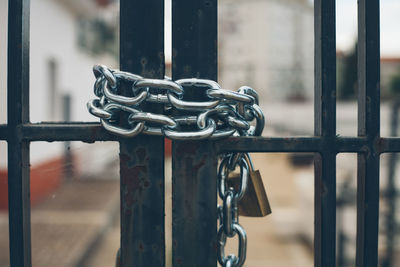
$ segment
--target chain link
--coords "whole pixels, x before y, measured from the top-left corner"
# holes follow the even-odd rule
[[[103,127],[113,133],[125,137],[133,137],[141,133],[145,134],[163,136],[175,140],[188,140],[217,139],[232,136],[261,136],[265,122],[264,115],[258,104],[258,95],[255,90],[247,86],[241,86],[237,92],[221,89],[219,84],[211,80],[192,78],[173,81],[169,78],[163,79],[149,79],[130,73],[110,69],[102,65],[97,65],[92,68],[96,79],[94,86],[94,94],[99,98],[88,101],[87,106],[89,112],[100,119]],[[238,203],[243,197],[246,191],[250,171],[253,167],[249,155],[241,153],[229,153],[224,155],[218,169],[218,192],[223,204],[218,209],[219,228],[217,233],[218,247],[217,254],[219,263],[225,267],[240,267],[245,263],[247,246],[247,236],[245,231],[239,223]],[[143,111],[140,107],[145,102],[160,104],[164,106],[164,111],[175,110],[174,114],[183,114],[179,116],[170,116]],[[184,99],[186,87],[196,87],[204,89],[206,101],[188,101]],[[238,167],[240,168],[240,185],[237,191],[227,183],[229,173]],[[238,254],[225,255],[225,246],[228,239],[238,235]],[[131,88],[131,92],[126,95],[121,94],[121,83],[128,84]],[[125,123],[119,121],[121,113],[127,113],[127,119]],[[156,89],[163,93],[154,94],[150,89]]]
[[[152,135],[162,135],[175,140],[187,140],[218,139],[234,135],[239,136],[245,136],[260,135],[264,127],[264,116],[258,105],[258,94],[249,87],[241,87],[237,92],[221,89],[219,84],[211,80],[192,78],[173,81],[168,78],[164,79],[147,79],[138,75],[111,69],[101,65],[94,65],[93,70],[96,79],[94,86],[94,94],[99,98],[88,101],[87,106],[89,112],[100,119],[104,128],[115,134],[126,137],[132,137],[141,133]],[[168,116],[160,114],[145,112],[139,107],[146,102],[164,105],[164,110],[175,109],[175,114],[184,113],[196,114],[197,115]],[[203,89],[206,97],[206,101],[185,101],[185,88],[194,86]],[[121,95],[121,82],[131,87],[131,91],[126,95]],[[124,124],[118,121],[120,112],[128,113],[127,120]],[[158,89],[160,93],[156,94],[152,93],[150,89]]]
[[[223,204],[217,208],[220,225],[217,236],[218,248],[217,252],[218,262],[223,266],[241,267],[244,263],[246,258],[247,242],[247,236],[245,231],[239,223],[238,203],[243,197],[246,191],[249,177],[250,169],[249,154],[234,153],[225,155],[220,164],[218,171],[218,192]],[[228,237],[231,238],[236,235],[238,235],[239,244],[238,249],[238,256],[232,254],[225,257],[225,247]],[[227,180],[230,172],[234,170],[236,167],[240,167],[240,183],[239,188],[236,189],[228,185]],[[233,160],[235,163],[232,164]]]

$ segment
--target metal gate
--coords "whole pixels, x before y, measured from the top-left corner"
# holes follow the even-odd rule
[[[341,137],[336,135],[336,65],[335,0],[315,0],[315,136],[300,138],[233,137],[221,141],[173,141],[173,266],[217,266],[216,239],[217,219],[216,190],[217,154],[228,151],[273,152],[315,152],[315,208],[314,265],[321,267],[335,267],[336,167],[336,155],[340,153],[353,152],[358,154],[357,202],[357,242],[356,265],[360,267],[378,266],[379,157],[381,153],[400,152],[400,138],[380,138],[380,71],[379,0],[358,0],[358,137]],[[85,142],[116,141],[120,144],[121,214],[121,266],[154,267],[165,266],[164,199],[164,141],[163,137],[141,136],[131,139],[126,139],[110,135],[97,123],[29,123],[29,0],[9,0],[8,51],[8,125],[0,125],[0,139],[8,142],[10,260],[12,267],[31,266],[29,143],[36,141],[81,141]],[[217,80],[217,0],[172,0],[173,79],[194,77]],[[164,78],[164,0],[121,0],[120,23],[120,69],[147,77]],[[135,182],[139,174],[149,182],[149,186],[142,188]],[[148,110],[157,112],[157,106],[147,105]],[[135,202],[127,201],[132,195],[136,198]]]

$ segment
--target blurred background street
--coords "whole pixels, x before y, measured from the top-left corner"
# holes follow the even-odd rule
[[[94,178],[76,179],[66,182],[40,203],[32,209],[32,244],[33,266],[89,266],[93,267],[104,266],[114,266],[120,239],[119,222],[119,191],[118,170],[115,169],[114,177],[108,179]],[[262,266],[266,264],[273,266],[313,266],[312,245],[312,232],[306,233],[304,229],[313,229],[308,225],[313,225],[313,198],[307,200],[307,207],[302,207],[298,199],[301,194],[296,188],[296,176],[301,176],[304,171],[312,173],[312,166],[296,169],[292,167],[286,154],[253,154],[254,165],[259,166],[273,211],[272,215],[262,218],[249,218],[241,217],[240,221],[247,231],[248,237],[248,253],[246,266]],[[170,158],[166,159],[166,176],[167,182],[166,193],[167,261],[171,261],[171,179]],[[5,252],[0,254],[0,266],[8,266],[8,254],[6,249],[8,240],[7,227],[8,219],[6,213],[1,213],[0,222],[0,247]],[[228,243],[228,252],[236,250],[236,242]],[[312,175],[306,178],[311,182],[309,190],[312,191],[313,182]]]

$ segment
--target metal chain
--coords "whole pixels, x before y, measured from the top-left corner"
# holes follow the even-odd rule
[[[258,136],[262,133],[265,122],[263,113],[258,104],[258,94],[251,87],[241,86],[237,92],[221,89],[219,84],[211,80],[192,78],[173,81],[169,79],[149,79],[130,73],[110,69],[101,65],[95,65],[93,69],[96,80],[94,86],[94,93],[99,98],[88,101],[87,106],[90,113],[100,119],[102,124],[105,129],[115,134],[126,137],[132,137],[141,133],[152,135],[162,135],[175,140],[195,140],[224,138],[232,135],[241,136]],[[229,153],[224,155],[218,170],[218,189],[219,195],[223,202],[222,206],[218,206],[218,215],[220,224],[217,235],[218,245],[218,262],[225,267],[241,267],[244,263],[246,258],[247,242],[246,232],[239,223],[238,203],[245,194],[250,171],[253,167],[249,155],[241,153]],[[181,116],[170,116],[142,111],[140,107],[143,102],[157,103],[164,106],[164,110],[176,109],[185,113]],[[202,87],[209,101],[200,102],[188,101],[184,99],[185,87]],[[225,255],[225,246],[228,238],[233,237],[238,234],[239,246],[237,255]],[[236,167],[240,167],[241,182],[237,191],[232,187],[228,187],[227,180],[229,175]],[[131,94],[122,96],[120,86],[122,82],[131,86]],[[128,113],[126,127],[124,129],[118,121],[120,112]],[[163,93],[156,94],[152,93],[151,89],[163,90]],[[187,126],[191,126],[190,131],[186,130]],[[196,115],[184,115],[188,113]]]
[[[230,266],[235,267],[241,267],[244,263],[246,258],[247,244],[247,236],[245,231],[239,223],[238,203],[243,197],[246,191],[249,178],[250,170],[252,167],[252,163],[248,153],[232,153],[224,156],[219,166],[218,173],[218,192],[223,204],[218,207],[219,227],[217,236],[218,248],[217,253],[218,261],[222,266],[226,267]],[[237,234],[239,243],[237,256],[233,254],[226,256],[225,253],[225,247],[228,237],[231,238],[235,236]],[[235,169],[240,166],[240,183],[239,188],[235,189],[227,184],[229,173]]]
[[[94,93],[99,98],[90,100],[87,104],[88,111],[93,115],[100,118],[102,126],[107,130],[115,134],[126,137],[132,137],[141,133],[152,135],[162,135],[174,140],[186,140],[217,139],[234,135],[239,136],[256,136],[261,135],[265,123],[263,113],[258,105],[258,96],[255,90],[243,85],[237,92],[221,89],[219,84],[211,80],[192,78],[173,81],[169,79],[148,79],[137,75],[108,68],[102,65],[94,65],[93,70],[96,80],[94,86]],[[196,115],[168,116],[161,114],[151,113],[143,111],[140,107],[143,102],[157,103],[163,105],[165,110],[174,109],[179,111]],[[203,88],[208,101],[200,102],[189,101],[185,100],[185,90],[187,86]],[[124,128],[118,122],[120,112],[128,113],[127,123],[122,125],[129,125]],[[129,95],[121,95],[121,83],[128,84],[132,89]],[[154,94],[151,89],[159,89],[164,93]],[[187,130],[190,125],[196,130]]]

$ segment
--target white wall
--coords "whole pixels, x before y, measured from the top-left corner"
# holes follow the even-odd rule
[[[66,93],[72,94],[72,121],[98,121],[86,111],[86,102],[94,97],[93,90],[94,77],[92,73],[92,66],[99,63],[115,67],[115,60],[108,58],[98,58],[88,55],[78,48],[77,37],[77,23],[74,12],[58,1],[46,0],[32,0],[31,4],[30,63],[30,121],[39,122],[52,120],[61,122],[62,116],[61,96]],[[6,123],[6,108],[4,104],[6,97],[6,50],[7,20],[7,0],[0,0],[0,102],[0,123]],[[51,158],[62,153],[63,143],[53,143],[31,144],[31,161],[34,164]],[[54,59],[58,66],[57,96],[56,111],[53,115],[49,113],[49,76],[47,63],[50,59]],[[4,144],[0,143],[0,168],[6,168],[6,160]]]
[[[6,50],[7,44],[7,30],[8,10],[8,0],[0,0],[0,124],[3,124],[7,122],[7,94],[6,90],[7,84],[7,48]],[[0,169],[5,167],[7,163],[7,146],[4,141],[0,141]]]
[[[298,89],[297,82],[302,82],[304,87],[304,95],[312,101],[313,91],[313,10],[305,1],[297,0],[263,0],[219,0],[219,23],[219,62],[220,66],[219,79],[225,88],[236,90],[242,85],[248,85],[257,90],[263,101],[285,100],[294,90]]]

